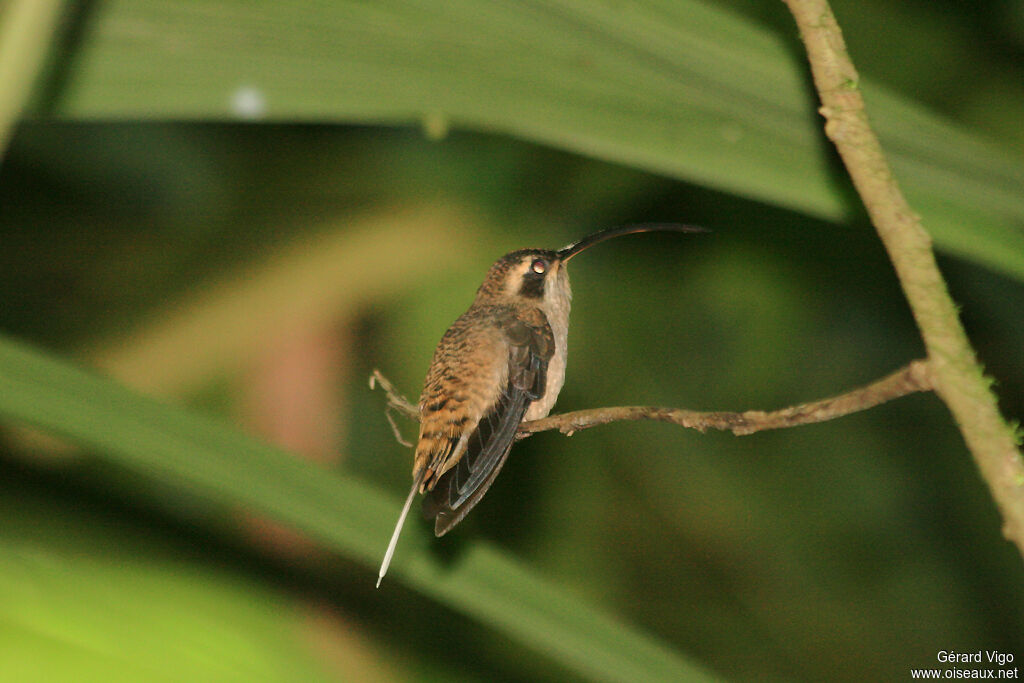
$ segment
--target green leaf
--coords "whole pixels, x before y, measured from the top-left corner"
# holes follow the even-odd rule
[[[170,555],[127,526],[92,517],[77,508],[31,498],[4,484],[0,497],[0,515],[5,527],[0,552],[0,679],[10,681],[313,681],[330,680],[308,643],[309,618],[280,594],[223,570]]]
[[[246,506],[302,531],[335,552],[366,564],[366,585],[375,583],[376,569],[398,513],[398,500],[365,484],[331,473],[189,411],[165,405],[0,337],[0,418],[40,428],[94,449],[100,457],[163,482],[178,485],[218,503]],[[450,563],[440,561],[428,546],[434,542],[421,529],[407,528],[388,581],[400,579],[453,608],[505,632],[509,636],[591,678],[610,680],[709,680],[708,675],[673,649],[532,573],[486,543],[474,545]]]
[[[434,135],[454,126],[496,131],[656,172],[834,220],[844,220],[853,210],[846,180],[835,177],[794,32],[783,37],[728,11],[691,0],[650,0],[630,3],[560,0],[514,3],[455,0],[448,2],[279,2],[123,0],[97,4],[64,88],[55,98],[54,113],[71,118],[136,118],[296,120],[390,124],[421,123]],[[1024,273],[1024,161],[1019,156],[984,142],[865,79],[857,85],[865,92],[871,116],[905,192],[942,248],[1021,278]]]
[[[0,5],[0,156],[5,151],[12,130],[19,117],[32,90],[32,86],[42,66],[47,49],[59,20],[62,3],[58,0],[17,0]]]

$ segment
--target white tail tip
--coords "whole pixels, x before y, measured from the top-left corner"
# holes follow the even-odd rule
[[[379,571],[376,586],[378,589],[387,572],[396,548],[398,539],[408,513],[419,486],[422,475],[419,475],[414,481],[394,530]]]

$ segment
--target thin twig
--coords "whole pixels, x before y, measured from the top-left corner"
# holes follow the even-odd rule
[[[385,415],[392,429],[394,437],[399,444],[405,447],[409,448],[413,447],[413,443],[404,438],[394,418],[395,410],[392,406],[388,406],[385,410]]]
[[[388,404],[385,410],[385,415],[392,429],[394,436],[398,443],[410,449],[414,445],[404,438],[394,418],[394,414],[398,412],[417,421],[419,417],[419,410],[397,392],[392,383],[375,368],[369,380],[370,390],[376,389],[376,383],[380,383],[388,398]]]
[[[369,385],[371,390],[375,389],[378,382],[385,392],[388,400],[388,406],[410,418],[417,421],[419,420],[419,411],[417,407],[400,394],[394,386],[378,369],[374,369],[369,380]]]
[[[827,0],[784,0],[794,17],[806,47],[814,80],[822,102],[821,113],[826,118],[825,133],[834,143],[890,257],[924,341],[934,389],[951,411],[1003,517],[1003,533],[1024,555],[1024,462],[1015,442],[1014,429],[1002,418],[994,395],[966,335],[935,260],[930,237],[900,191],[879,142],[869,124],[858,75],[847,52],[843,37]]]
[[[927,361],[916,360],[895,373],[864,387],[830,398],[773,411],[717,412],[702,412],[684,409],[643,406],[627,406],[599,408],[569,412],[523,423],[519,426],[519,437],[524,438],[538,432],[556,429],[567,435],[587,428],[619,421],[658,420],[703,432],[709,429],[730,431],[737,435],[747,435],[766,430],[785,428],[829,420],[873,407],[885,402],[916,392],[928,391],[932,389]],[[388,408],[402,413],[411,419],[418,420],[419,412],[378,370],[374,370],[370,380],[371,389],[378,382],[387,394]]]
[[[566,434],[610,422],[630,420],[654,420],[668,422],[703,432],[709,429],[730,431],[737,435],[747,435],[766,430],[785,428],[825,421],[870,408],[899,397],[931,389],[926,361],[917,360],[898,371],[869,385],[834,397],[772,411],[717,412],[701,412],[683,409],[635,406],[600,408],[570,412],[524,423],[520,427],[520,433],[530,434],[555,428]]]

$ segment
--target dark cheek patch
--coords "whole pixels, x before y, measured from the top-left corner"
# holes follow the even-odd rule
[[[523,281],[519,293],[522,297],[533,299],[539,299],[543,297],[545,279],[542,277],[530,277],[528,274]]]

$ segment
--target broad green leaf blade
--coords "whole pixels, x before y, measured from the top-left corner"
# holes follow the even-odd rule
[[[0,518],[4,528],[0,551],[0,680],[11,681],[281,681],[331,681],[308,641],[309,616],[279,593],[211,564],[192,563],[129,527],[88,513],[81,508],[22,494],[5,482],[0,490]]]
[[[498,4],[479,0],[320,3],[309,0],[254,4],[237,0],[115,0],[97,5],[64,91],[57,96],[55,113],[72,118],[260,119],[423,124],[437,132],[450,125],[497,131],[672,176],[835,220],[844,218],[851,208],[827,165],[828,152],[802,60],[784,38],[727,11],[692,0],[652,0],[622,3],[564,0]],[[901,184],[943,249],[1024,278],[1024,159],[984,142],[865,81],[869,109]]]
[[[17,0],[0,5],[0,156],[5,151],[13,128],[32,90],[32,86],[42,65],[59,18],[62,3],[58,0]]]
[[[376,570],[399,508],[398,499],[295,458],[204,417],[165,405],[0,337],[0,419],[31,425],[61,435],[91,448],[113,462],[169,484],[180,485],[215,502],[246,506],[300,530],[332,550],[365,563],[367,585],[375,583]],[[512,559],[484,544],[475,545],[451,564],[440,562],[427,548],[431,541],[421,530],[407,528],[388,581],[400,579],[457,610],[474,617],[590,678],[609,680],[710,680],[709,675],[664,644],[532,574]]]

